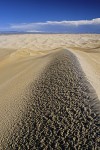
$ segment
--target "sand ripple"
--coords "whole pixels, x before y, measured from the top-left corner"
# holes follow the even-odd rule
[[[42,149],[49,150],[55,149],[59,150],[62,149],[66,149],[73,150],[71,149],[80,150],[99,150],[99,136],[100,130],[99,125],[99,116],[100,112],[98,107],[100,107],[100,103],[95,94],[95,92],[92,87],[87,81],[84,74],[81,69],[79,64],[76,58],[73,54],[66,50],[62,50],[61,52],[56,53],[55,57],[51,63],[47,66],[45,70],[40,77],[35,83],[31,83],[28,89],[30,91],[26,93],[25,98],[27,103],[26,110],[23,114],[23,116],[20,121],[16,125],[13,131],[10,132],[8,137],[6,137],[2,143],[2,150],[35,150],[37,149],[42,150]]]

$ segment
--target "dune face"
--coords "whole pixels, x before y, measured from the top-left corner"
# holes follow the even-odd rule
[[[0,119],[0,148],[5,150],[26,149],[83,149],[99,149],[99,135],[100,127],[99,129],[100,101],[97,99],[100,98],[99,92],[100,90],[100,66],[99,62],[100,58],[100,35],[33,35],[1,35],[0,38]]]
[[[100,100],[100,34],[83,34],[78,35],[70,34],[43,34],[45,35],[41,34],[31,34],[25,35],[27,34],[23,35],[0,35],[0,61],[1,60],[6,57],[7,58],[10,56],[14,56],[14,60],[17,57],[27,57],[32,56],[36,57],[36,56],[40,55],[40,56],[57,49],[68,49],[72,51],[78,58],[84,71],[88,78],[89,82],[91,82],[92,86],[94,87],[99,98]],[[0,62],[0,64],[2,64],[1,61]]]
[[[30,83],[34,81],[42,71],[49,62],[52,57],[53,54],[49,54],[46,56],[40,57],[38,54],[38,57],[22,56],[16,55],[18,56],[12,56],[12,53],[10,56],[1,61],[0,72],[1,70],[0,79],[0,119],[1,117],[0,124],[0,134],[4,133],[10,130],[8,129],[12,127],[20,117],[24,110],[26,102],[26,100],[22,99],[25,93],[25,89],[29,84]]]

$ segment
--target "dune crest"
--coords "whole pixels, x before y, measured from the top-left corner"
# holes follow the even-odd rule
[[[21,120],[25,115],[32,119],[32,121],[35,117],[36,121],[33,126],[39,125],[37,119],[39,117],[40,124],[47,122],[47,129],[49,133],[48,125],[53,123],[58,120],[62,125],[65,120],[65,123],[67,119],[63,118],[64,111],[69,116],[69,120],[66,122],[70,122],[73,117],[74,113],[72,112],[77,111],[76,113],[83,117],[82,120],[87,118],[90,119],[90,123],[88,123],[89,130],[93,129],[98,133],[98,124],[96,127],[92,118],[96,116],[95,123],[98,122],[98,114],[94,115],[94,112],[97,112],[98,108],[93,106],[98,105],[100,98],[100,35],[85,35],[57,34],[28,34],[30,35],[24,34],[26,35],[0,35],[0,119],[1,117],[0,124],[0,144],[4,142],[3,139],[6,138],[6,144],[8,144],[10,148],[6,148],[14,150],[16,145],[13,141],[16,136],[18,140],[22,136],[19,132],[20,130],[23,135],[23,130],[26,129],[28,134],[29,129],[27,125],[30,122],[26,121],[25,128],[22,128],[22,124]],[[78,71],[77,58],[85,74],[81,74],[81,70]],[[67,105],[65,105],[65,99],[70,100],[72,95],[74,94],[74,98],[75,106],[73,101],[68,101]],[[62,118],[62,123],[60,117],[54,114],[58,109],[60,114],[60,109],[62,110],[61,114]],[[67,126],[63,126],[64,130],[61,129],[58,134],[65,133]],[[52,110],[54,108],[52,113],[44,114],[44,109],[48,110]],[[80,82],[84,80],[84,79],[89,81],[90,86],[83,84],[86,82]],[[19,137],[12,133],[16,128],[16,134],[20,135]],[[98,138],[95,137],[95,143],[98,143]],[[71,131],[74,127],[73,120],[71,124],[72,126]],[[40,115],[43,109],[43,115],[38,116],[38,112]],[[82,123],[79,127],[82,126],[84,131],[84,125]],[[87,105],[85,100],[89,99],[88,103]],[[78,96],[78,103],[75,101]],[[58,107],[55,111],[55,104]],[[93,124],[93,128],[89,128],[92,126],[89,124]],[[43,134],[47,134],[45,129]],[[31,113],[32,111],[33,118],[31,118]],[[74,93],[71,90],[70,88],[73,88]],[[32,97],[32,104],[27,100],[31,101]],[[70,109],[75,107],[74,111]],[[41,128],[41,124],[38,128],[40,130]],[[78,106],[79,111],[75,108]],[[81,137],[78,136],[82,143]],[[80,85],[78,89],[76,85]],[[55,103],[55,99],[56,99],[58,103]],[[12,140],[8,139],[12,136]],[[52,101],[52,94],[54,102]],[[27,112],[29,108],[31,111]],[[48,96],[48,102],[46,101]],[[91,100],[94,103],[90,103]],[[89,137],[91,134],[89,131]],[[77,126],[78,121],[75,125]],[[10,136],[8,135],[11,131]],[[38,94],[40,96],[37,98]],[[93,114],[91,113],[93,109]],[[88,118],[88,113],[90,117]],[[80,91],[83,88],[83,91]],[[72,52],[70,55],[70,51]],[[83,94],[83,98],[81,98]],[[46,104],[50,104],[49,106]],[[66,107],[68,104],[68,108]],[[84,114],[82,113],[84,110]],[[84,118],[85,114],[86,118]],[[85,127],[87,127],[86,123]]]
[[[100,102],[97,97],[94,90],[90,84],[87,80],[84,74],[76,57],[70,51],[66,50],[61,50],[58,52],[54,53],[54,55],[50,55],[46,58],[51,58],[48,64],[46,64],[45,68],[41,74],[40,72],[39,78],[34,81],[33,79],[29,85],[28,85],[24,94],[18,99],[24,104],[19,106],[24,106],[22,110],[20,109],[20,113],[14,114],[14,116],[20,114],[20,117],[15,121],[16,123],[12,125],[9,129],[7,134],[1,139],[1,148],[8,149],[6,150],[24,149],[28,150],[33,149],[67,149],[82,149],[84,144],[84,149],[99,149],[99,134],[100,129],[99,128]]]

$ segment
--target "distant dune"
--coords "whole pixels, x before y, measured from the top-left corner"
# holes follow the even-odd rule
[[[99,149],[98,141],[99,139],[98,134],[99,130],[100,100],[100,34],[95,35],[79,34],[81,35],[67,34],[23,34],[21,35],[0,35],[0,144],[0,148],[8,150],[23,149],[39,149],[40,146],[42,150],[43,149],[51,148],[55,149],[64,148],[71,148],[82,149],[83,144],[85,149]]]

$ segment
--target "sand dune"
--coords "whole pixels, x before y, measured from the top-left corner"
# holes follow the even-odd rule
[[[26,113],[28,108],[34,111],[38,112],[36,115],[32,114],[33,115],[31,119],[38,117],[40,117],[40,124],[44,125],[43,116],[38,115],[43,110],[44,117],[47,117],[46,122],[48,122],[48,115],[46,116],[44,109],[48,111],[51,109],[51,121],[55,115],[54,113],[55,109],[52,108],[52,106],[56,106],[58,110],[58,108],[62,108],[65,103],[64,101],[71,98],[71,91],[67,96],[66,94],[68,90],[76,80],[82,76],[85,83],[77,82],[81,86],[80,90],[83,88],[84,93],[82,98],[81,91],[77,94],[78,100],[75,104],[75,110],[77,105],[78,109],[77,111],[80,115],[78,115],[79,127],[81,126],[84,131],[84,135],[91,136],[94,134],[98,134],[98,114],[99,100],[96,99],[100,98],[100,35],[58,35],[41,35],[43,34],[31,35],[32,34],[27,35],[0,35],[0,119],[0,133],[1,149],[15,149],[16,145],[18,146],[18,142],[22,136],[22,142],[23,142],[23,136],[20,134],[23,132],[21,119],[26,120],[26,124],[24,126],[28,133],[27,126],[28,122],[27,118],[24,118],[23,115],[30,115]],[[78,70],[78,66],[76,58],[72,59],[75,56],[70,55],[67,49],[71,51],[78,59],[83,70],[86,74],[81,73],[80,69]],[[70,112],[69,117],[72,113],[71,119],[73,120],[73,110],[68,106],[73,104],[68,101],[66,108],[65,115]],[[85,132],[86,127],[83,126],[80,121],[80,117],[81,116],[83,108],[85,116],[83,114],[82,119],[85,117],[86,123],[89,126]],[[89,143],[93,142],[94,149],[98,147],[98,136],[90,139]],[[70,87],[62,86],[68,79],[70,82]],[[25,149],[25,147],[23,147],[23,143],[19,142],[19,146],[18,148]],[[49,99],[50,98],[50,104],[46,105],[45,98]],[[81,142],[85,138],[83,135],[83,139],[80,138],[76,140],[79,147],[78,140]],[[26,149],[28,149],[29,143],[26,136]],[[80,86],[76,86],[74,90],[74,94],[78,90]],[[91,121],[88,124],[86,118],[88,115]],[[56,62],[58,69],[56,69],[55,65],[50,62]],[[54,88],[51,83],[53,82],[53,76],[55,80]],[[59,134],[65,133],[65,127],[63,132],[62,128]],[[58,83],[59,85],[59,91],[55,88]],[[52,102],[53,99],[58,101],[58,104]],[[56,122],[57,118],[53,120],[50,124]],[[37,101],[37,97],[38,97],[40,105],[38,106]],[[88,102],[87,104],[83,101],[88,98]],[[73,74],[73,69],[76,69],[76,73]],[[85,86],[88,85],[86,79],[89,81],[89,86]],[[33,144],[37,147],[38,142]],[[65,120],[67,119],[62,117],[64,116],[61,115],[62,119]],[[36,124],[36,128],[38,128],[38,121]],[[45,136],[49,141],[49,138],[46,134]],[[52,73],[52,66],[55,68]],[[81,103],[84,108],[82,106],[82,110],[80,109]],[[69,70],[69,75],[68,73],[66,73],[67,69]],[[45,97],[45,93],[45,92],[49,95]],[[58,117],[58,122],[60,121],[59,114]],[[90,127],[94,129],[90,132]],[[34,132],[39,131],[34,128]],[[90,146],[85,143],[88,138],[84,142],[85,145]],[[42,135],[37,134],[38,138]],[[75,67],[76,68],[71,68],[70,65]],[[65,96],[64,94],[62,90],[65,90]],[[49,129],[47,125],[46,127],[47,131]],[[18,132],[21,127],[21,133]],[[74,128],[72,128],[72,132],[74,133]],[[16,132],[12,134],[15,128]],[[62,136],[61,140],[66,138]],[[67,53],[63,52],[64,48]],[[33,120],[29,120],[29,125],[30,123]],[[51,86],[51,90],[47,88]],[[53,94],[53,97],[49,97],[49,96]],[[59,126],[63,126],[62,122]],[[71,62],[76,64],[71,65]],[[32,89],[29,88],[32,84]],[[17,142],[13,143],[14,139]],[[57,93],[57,100],[55,97]],[[95,97],[97,93],[98,98]],[[54,132],[58,134],[55,129]],[[54,95],[52,92],[54,89]],[[77,132],[80,134],[80,130]],[[15,135],[19,133],[19,136]],[[32,140],[36,142],[36,139]],[[30,106],[28,107],[27,102]],[[71,74],[70,69],[72,69]],[[36,92],[36,97],[35,96],[35,91]],[[71,122],[72,126],[74,124]],[[86,75],[86,78],[83,77]],[[88,132],[88,135],[85,133]],[[47,69],[50,67],[51,69]],[[55,82],[57,79],[57,83]],[[61,98],[61,102],[59,101]],[[61,143],[59,146],[61,147]],[[61,66],[61,68],[58,67]],[[74,144],[74,138],[73,141]],[[59,142],[56,143],[59,144]]]
[[[15,60],[17,56],[18,57],[24,57],[33,56],[35,57],[44,55],[53,51],[56,50],[65,48],[66,49],[73,50],[74,54],[78,57],[79,57],[79,60],[89,80],[95,89],[97,94],[100,100],[100,64],[99,66],[100,58],[100,36],[99,34],[95,35],[87,34],[79,35],[65,34],[59,35],[61,34],[45,34],[47,35],[39,34],[34,35],[30,34],[28,35],[24,34],[26,35],[0,35],[0,66],[6,63],[6,58],[8,64],[8,58],[9,60],[13,58],[13,57],[10,58],[8,57],[13,55]],[[5,60],[5,61],[2,62],[2,60]]]
[[[0,129],[1,133],[4,129],[5,132],[5,128],[6,126],[8,130],[9,123],[14,122],[14,119],[17,119],[16,115],[15,115],[16,113],[19,118],[19,114],[22,109],[23,109],[24,105],[24,101],[20,101],[21,95],[24,95],[23,92],[30,82],[33,82],[34,79],[37,78],[39,73],[43,71],[43,69],[49,62],[52,57],[50,57],[54,54],[48,55],[45,57],[40,57],[40,56],[33,58],[35,57],[29,58],[31,57],[22,57],[18,55],[17,55],[18,57],[13,56],[15,57],[10,56],[3,61],[2,62],[0,68],[1,73],[0,76],[0,118],[2,118],[1,122],[0,123]],[[8,121],[8,118],[12,120]],[[13,118],[14,117],[16,118]]]
[[[35,83],[33,82],[29,85],[28,90],[24,95],[25,98],[22,97],[20,100],[26,99],[26,104],[25,102],[26,107],[18,123],[17,119],[17,124],[13,125],[8,132],[8,136],[3,137],[1,144],[2,148],[10,150],[11,149],[52,149],[71,149],[69,148],[82,149],[84,146],[84,149],[99,149],[99,141],[98,143],[99,138],[98,134],[99,130],[99,112],[100,114],[99,107],[97,110],[97,106],[100,106],[99,100],[98,100],[92,87],[86,80],[82,71],[76,59],[71,53],[66,50],[62,50],[54,54],[56,55],[51,57],[54,58],[50,62],[39,78]]]

